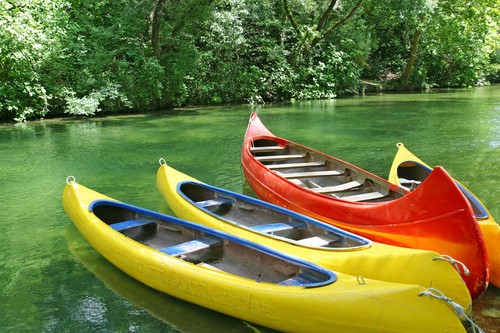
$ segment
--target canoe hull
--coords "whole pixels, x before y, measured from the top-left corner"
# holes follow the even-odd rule
[[[409,326],[415,332],[429,331],[436,332],[465,332],[463,326],[449,307],[440,300],[430,297],[418,296],[425,291],[422,287],[400,284],[391,284],[374,280],[367,280],[362,285],[355,277],[339,274],[339,280],[334,283],[315,288],[290,287],[258,282],[203,268],[194,268],[194,265],[164,254],[139,243],[114,230],[95,216],[89,210],[90,203],[97,199],[114,200],[73,182],[65,186],[63,194],[63,207],[81,233],[94,248],[110,262],[132,277],[155,289],[201,306],[268,327],[283,331],[308,332],[328,332],[334,330],[345,332],[408,332]]]
[[[455,180],[459,187],[469,200],[472,206],[484,240],[488,256],[490,275],[490,283],[497,287],[500,287],[500,227],[486,207],[478,198],[463,185]],[[431,173],[432,168],[407,149],[401,142],[397,144],[398,149],[397,153],[393,161],[388,178],[390,182],[397,185],[401,185],[399,173],[400,169],[411,168],[416,168],[417,172],[412,172],[412,176],[410,180],[415,180],[422,182]]]
[[[435,251],[439,253],[448,255],[464,263],[471,272],[470,276],[462,275],[473,298],[477,297],[486,290],[488,282],[488,267],[486,251],[480,229],[472,214],[470,205],[444,169],[436,168],[426,181],[413,192],[409,192],[397,199],[383,202],[352,202],[313,192],[293,183],[270,169],[255,158],[251,151],[252,143],[260,139],[271,140],[282,146],[293,145],[299,146],[313,154],[320,154],[322,158],[336,160],[336,158],[320,153],[302,145],[277,137],[266,128],[254,112],[248,126],[241,152],[242,169],[248,183],[260,199],[276,204],[323,221],[381,243]],[[344,162],[350,168],[360,169],[350,164]],[[387,186],[395,191],[392,184]],[[372,174],[373,179],[380,178]]]

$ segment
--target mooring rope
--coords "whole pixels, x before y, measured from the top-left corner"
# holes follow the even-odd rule
[[[466,265],[460,261],[455,259],[448,255],[441,255],[434,257],[433,260],[443,260],[449,262],[461,275],[462,273],[459,267],[462,267],[463,273],[467,276],[471,275],[470,274],[470,272]]]
[[[463,318],[468,321],[471,325],[473,333],[485,333],[472,319],[471,317],[466,314],[464,307],[459,304],[455,302],[450,298],[445,296],[442,292],[434,288],[429,288],[421,292],[417,295],[420,297],[424,296],[433,297],[446,302],[454,309],[456,314],[459,318]]]

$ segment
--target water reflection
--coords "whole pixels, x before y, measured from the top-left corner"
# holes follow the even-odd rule
[[[76,312],[77,316],[77,320],[85,322],[87,321],[94,325],[101,324],[105,323],[107,310],[105,305],[99,298],[95,297],[89,297],[84,298],[82,302],[77,306]]]

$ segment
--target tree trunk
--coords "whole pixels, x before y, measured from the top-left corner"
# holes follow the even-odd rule
[[[150,14],[151,26],[151,43],[154,57],[158,57],[160,53],[160,37],[161,19],[165,5],[166,0],[158,0],[154,6]]]
[[[418,43],[421,36],[422,32],[421,30],[417,29],[413,37],[413,39],[411,45],[411,50],[406,67],[402,75],[401,83],[401,87],[404,89],[408,89],[409,88],[408,84],[410,76],[412,72],[415,59],[416,60]]]

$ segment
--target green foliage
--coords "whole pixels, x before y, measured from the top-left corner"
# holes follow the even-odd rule
[[[488,33],[488,16],[481,8],[485,1],[474,1],[471,5],[470,1],[450,1],[442,1],[434,16],[434,24],[427,30],[427,37],[423,41],[423,48],[420,65],[428,70],[427,80],[441,86],[456,87],[474,86],[484,77],[485,70],[489,62],[489,53],[484,48],[486,37]]]
[[[65,99],[66,101],[66,107],[65,112],[73,116],[91,116],[96,114],[94,113],[101,111],[99,105],[105,105],[107,109],[111,109],[118,103],[127,107],[131,107],[131,103],[128,101],[127,97],[120,92],[119,86],[115,85],[110,85],[100,89],[100,90],[92,92],[88,95],[80,98],[76,97],[76,93],[72,91],[65,91],[66,95]]]
[[[202,104],[241,102],[260,103],[273,100],[330,98],[357,92],[360,77],[375,79],[400,76],[408,67],[412,67],[409,82],[413,87],[432,86],[469,86],[485,80],[499,80],[499,10],[495,0],[411,0],[407,1],[387,0],[304,1],[292,0],[178,0],[102,0],[92,1],[70,0],[0,0],[0,84],[0,119],[17,121],[68,114],[90,116],[98,112],[154,109],[195,103]],[[409,60],[412,40],[417,31],[421,33],[414,62]]]
[[[43,116],[48,112],[50,101],[52,97],[43,80],[43,66],[52,56],[60,46],[58,40],[58,30],[64,20],[64,14],[59,14],[59,9],[65,6],[55,1],[44,1],[40,0],[30,1],[24,0],[12,1],[0,0],[0,57],[0,118],[12,118],[17,116],[19,120],[24,120],[32,115]]]
[[[370,61],[364,71],[364,76],[370,78],[381,78],[388,74],[399,76],[407,65],[410,54],[412,37],[418,29],[422,34],[417,46],[416,60],[410,80],[410,84],[415,87],[430,86],[455,87],[471,86],[482,82],[490,71],[491,56],[494,52],[493,40],[498,40],[498,26],[492,22],[498,22],[498,7],[494,1],[486,0],[465,1],[445,0],[440,1],[420,0],[405,1],[386,0],[366,2],[365,18],[374,33],[373,47]]]

